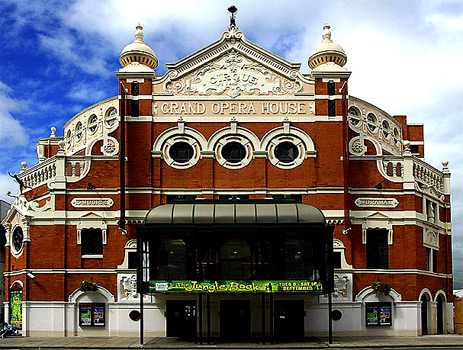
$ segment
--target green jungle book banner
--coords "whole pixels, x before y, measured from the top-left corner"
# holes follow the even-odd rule
[[[150,280],[149,292],[154,293],[296,293],[323,293],[323,287],[322,283],[318,281],[296,280],[268,280],[246,281],[233,281],[229,280],[221,281],[205,281],[201,282],[188,280],[170,281]]]

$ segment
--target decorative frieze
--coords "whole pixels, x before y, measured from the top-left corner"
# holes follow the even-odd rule
[[[432,248],[439,249],[439,233],[435,231],[427,229],[425,229],[423,233],[423,244],[428,247]]]
[[[200,95],[207,96],[212,94],[217,95],[226,94],[233,98],[242,95],[293,95],[302,89],[302,84],[298,79],[291,80],[285,77],[277,75],[265,67],[255,62],[250,61],[240,54],[232,51],[231,53],[222,57],[218,60],[207,64],[183,78],[176,80],[167,80],[164,88],[166,92],[178,95]]]
[[[370,207],[389,208],[393,208],[397,207],[399,203],[397,199],[395,198],[357,198],[355,201],[356,206],[359,207],[365,207],[372,208]]]

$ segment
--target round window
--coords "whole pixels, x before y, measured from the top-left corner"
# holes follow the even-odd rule
[[[105,121],[107,126],[110,127],[114,126],[116,124],[117,118],[117,110],[113,107],[108,110],[105,115]]]
[[[370,112],[367,116],[367,124],[368,128],[371,132],[375,132],[377,129],[377,119],[375,115],[371,113]]]
[[[385,120],[383,120],[382,125],[382,131],[385,138],[388,138],[390,134],[390,128],[389,123]]]
[[[399,144],[400,140],[400,134],[398,128],[394,128],[394,142],[397,146]]]
[[[82,131],[83,133],[82,127],[82,123],[80,122],[78,122],[75,129],[75,138],[76,142],[79,142],[82,138]]]
[[[169,149],[169,155],[175,162],[180,163],[186,163],[190,161],[194,154],[194,150],[192,146],[186,142],[181,141],[173,144]]]
[[[359,111],[355,108],[354,107],[350,107],[348,111],[349,115],[349,120],[352,126],[358,126],[360,123],[360,119],[361,119]]]
[[[274,152],[275,156],[280,162],[285,163],[290,163],[297,159],[299,155],[299,151],[296,145],[291,142],[286,141],[278,144],[275,148]]]
[[[233,141],[235,142],[230,142],[223,146],[221,153],[222,157],[228,162],[234,164],[240,163],[246,156],[246,149],[241,143],[237,142]]]
[[[98,119],[96,115],[94,114],[89,118],[88,123],[88,129],[90,134],[94,134],[96,132],[98,125]]]
[[[23,237],[23,232],[21,227],[16,227],[12,235],[12,241],[13,247],[15,252],[20,252],[22,248],[24,236]]]

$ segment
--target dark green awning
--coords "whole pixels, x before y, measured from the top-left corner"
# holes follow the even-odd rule
[[[145,225],[173,225],[177,225],[238,224],[248,225],[251,224],[300,224],[325,225],[325,218],[321,210],[312,205],[297,203],[260,203],[244,202],[246,203],[232,202],[202,203],[198,201],[200,203],[181,203],[167,204],[154,207],[148,213],[145,219]]]

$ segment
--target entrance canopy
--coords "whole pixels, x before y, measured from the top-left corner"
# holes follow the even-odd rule
[[[178,203],[161,205],[153,208],[148,212],[145,221],[146,225],[165,225],[174,224],[185,225],[230,224],[295,224],[325,226],[325,218],[321,210],[312,205],[297,203],[281,203],[273,202],[269,203],[261,202],[235,202],[199,201],[195,203]]]

